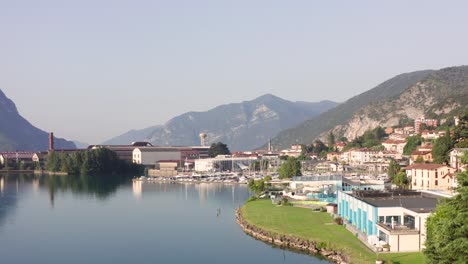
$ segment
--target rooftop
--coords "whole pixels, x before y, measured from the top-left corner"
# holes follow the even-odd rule
[[[442,197],[421,192],[413,191],[401,190],[403,191],[393,191],[389,192],[375,191],[354,191],[351,195],[358,199],[363,201],[376,207],[402,207],[417,213],[427,213],[432,212],[435,208],[439,199],[443,198]]]
[[[448,165],[441,164],[423,163],[419,163],[411,165],[405,168],[408,170],[409,169],[417,169],[430,170],[434,170],[443,167],[447,166]]]

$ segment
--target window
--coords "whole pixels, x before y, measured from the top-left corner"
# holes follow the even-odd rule
[[[438,180],[435,180],[435,186],[438,186]]]
[[[435,174],[435,178],[438,178],[438,171],[436,171]]]

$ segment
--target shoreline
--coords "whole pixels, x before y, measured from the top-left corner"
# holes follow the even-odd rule
[[[266,231],[260,228],[249,223],[243,216],[240,208],[237,208],[235,212],[236,216],[236,220],[238,224],[245,233],[250,236],[254,238],[275,246],[283,247],[289,249],[298,250],[315,256],[319,255],[335,263],[347,264],[349,262],[346,257],[342,255],[342,253],[334,250],[319,246],[317,242],[313,241],[306,240],[290,235],[281,235]]]
[[[190,183],[195,184],[206,183],[223,184],[242,185],[247,185],[247,182],[234,182],[236,181],[230,182],[226,182],[221,180],[217,181],[218,180],[210,181],[202,181],[194,180],[190,181],[186,180],[168,179],[148,179],[142,180],[138,178],[136,178],[132,180],[138,182],[149,182],[147,183],[158,182],[177,183]]]

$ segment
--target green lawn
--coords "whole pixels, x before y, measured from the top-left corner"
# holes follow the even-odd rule
[[[313,241],[327,243],[331,248],[343,251],[347,255],[351,258],[352,263],[375,263],[377,256],[354,236],[342,226],[335,224],[331,216],[327,213],[314,212],[310,209],[287,206],[277,206],[272,204],[270,200],[256,200],[258,201],[249,202],[241,208],[245,220],[254,225],[267,231],[271,231],[280,234],[287,234],[292,235]],[[424,263],[422,253],[399,253],[397,254],[381,254],[379,255],[389,263],[393,262],[402,264],[406,263],[410,264]]]

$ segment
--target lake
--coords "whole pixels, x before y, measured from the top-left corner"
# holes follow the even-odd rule
[[[127,178],[115,176],[108,177],[68,176],[0,175],[0,263],[173,263],[269,263],[329,263],[314,257],[273,247],[244,234],[235,221],[234,210],[243,204],[249,196],[248,188],[243,185],[133,182]]]

